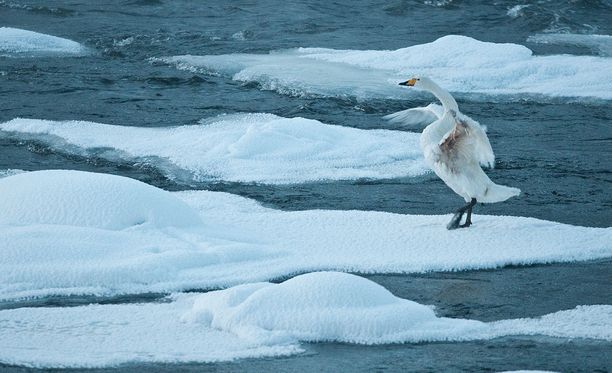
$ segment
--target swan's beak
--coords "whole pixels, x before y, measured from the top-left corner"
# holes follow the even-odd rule
[[[414,86],[416,82],[417,79],[415,77],[404,82],[399,83],[399,85],[406,86]]]

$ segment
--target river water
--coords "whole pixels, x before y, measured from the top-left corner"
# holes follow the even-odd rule
[[[459,34],[490,42],[523,44],[538,54],[602,55],[602,50],[583,43],[534,43],[529,37],[544,33],[612,35],[612,4],[608,1],[401,1],[254,1],[208,2],[151,0],[119,1],[28,1],[0,0],[0,24],[76,40],[94,51],[90,55],[72,58],[0,58],[0,123],[19,117],[55,120],[82,120],[126,126],[159,127],[196,124],[199,120],[225,113],[264,112],[286,117],[306,117],[330,124],[369,129],[385,126],[381,116],[407,107],[429,103],[431,98],[417,98],[410,102],[350,96],[287,95],[225,76],[185,70],[149,61],[152,57],[241,53],[263,53],[286,48],[307,47],[390,50],[426,43],[449,34]],[[495,169],[488,172],[493,181],[520,188],[524,194],[505,203],[476,206],[476,213],[533,217],[576,225],[608,228],[612,222],[612,106],[609,101],[554,98],[505,100],[503,96],[477,100],[459,96],[460,110],[488,126],[490,139],[497,158]],[[369,347],[331,343],[309,345],[305,354],[285,358],[246,360],[220,364],[154,365],[122,367],[126,372],[136,368],[158,371],[489,371],[516,369],[544,369],[564,371],[610,371],[611,343],[512,337],[480,342],[401,345]],[[132,177],[168,190],[205,189],[235,193],[283,210],[326,209],[376,210],[412,214],[438,214],[450,212],[463,202],[434,175],[383,180],[330,181],[288,185],[269,185],[215,181],[184,182],[170,178],[153,165],[70,153],[35,140],[0,137],[0,169],[38,170],[60,168],[110,173]],[[369,277],[397,295],[436,306],[443,316],[490,320],[534,316],[583,304],[611,304],[612,261],[427,275],[379,275]],[[18,367],[0,366],[7,371],[21,371]]]

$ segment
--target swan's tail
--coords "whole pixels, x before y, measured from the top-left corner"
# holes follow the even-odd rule
[[[506,200],[512,197],[519,195],[521,191],[517,188],[500,185],[491,182],[482,196],[478,198],[478,202],[487,203],[492,203],[501,202]]]

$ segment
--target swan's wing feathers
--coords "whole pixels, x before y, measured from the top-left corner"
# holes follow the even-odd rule
[[[482,166],[494,168],[495,158],[491,145],[487,136],[485,127],[481,126],[478,122],[467,116],[459,112],[457,119],[461,121],[467,125],[470,136],[469,137],[469,145],[472,149],[473,158],[474,156]]]
[[[431,104],[425,107],[417,107],[397,112],[384,116],[383,119],[387,120],[391,123],[398,125],[399,127],[418,128],[422,128],[439,119],[443,116],[443,108],[437,104]]]
[[[450,164],[477,162],[483,166],[494,167],[494,154],[488,139],[484,130],[478,123],[465,115],[459,114],[455,119],[455,125],[442,139],[439,143],[439,148],[444,161]]]

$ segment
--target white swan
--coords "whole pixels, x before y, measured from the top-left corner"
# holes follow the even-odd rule
[[[430,79],[425,77],[415,77],[399,84],[400,85],[420,88],[429,91],[441,101],[442,107],[436,104],[431,104],[426,107],[413,108],[388,115],[384,118],[396,123],[409,126],[428,124],[420,138],[420,143],[426,162],[443,181],[456,193],[464,198],[467,204],[459,209],[448,224],[446,228],[451,229],[470,226],[472,209],[477,202],[490,203],[500,202],[521,194],[519,189],[496,184],[492,182],[482,169],[481,165],[490,167],[494,166],[494,155],[484,129],[479,123],[459,112],[457,103],[453,97]],[[460,225],[461,218],[467,210],[467,215],[465,223]]]

